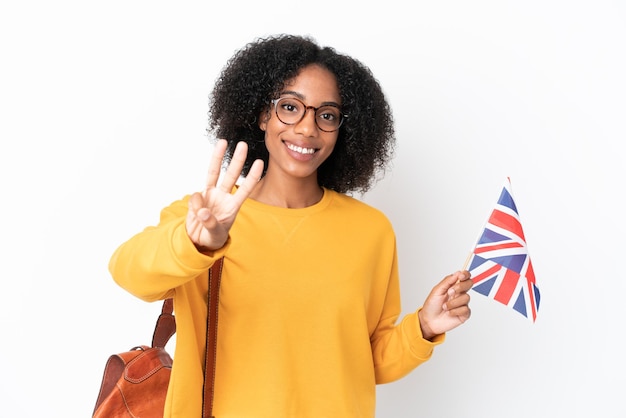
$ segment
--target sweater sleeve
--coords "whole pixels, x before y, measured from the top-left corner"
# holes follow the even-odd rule
[[[375,331],[371,337],[371,341],[375,371],[376,383],[381,384],[391,382],[402,378],[418,366],[431,358],[435,346],[444,342],[445,334],[440,335],[431,341],[423,338],[418,315],[419,309],[406,315],[398,322],[401,310],[400,293],[397,260],[397,255],[394,249],[393,260],[381,315]]]
[[[204,254],[198,251],[186,233],[185,223],[188,207],[188,195],[186,197],[173,203],[161,211],[159,224],[155,226],[149,226],[119,246],[112,255],[109,264],[109,270],[115,282],[130,293],[146,301],[153,301],[170,297],[173,289],[196,277],[206,271],[225,251],[229,243],[219,250],[209,254]]]

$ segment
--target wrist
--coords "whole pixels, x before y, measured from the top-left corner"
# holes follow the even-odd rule
[[[209,254],[215,250],[212,250],[208,247],[193,243],[197,251],[204,254]]]
[[[422,335],[422,337],[426,340],[431,341],[439,334],[434,332],[433,332],[432,328],[428,325],[427,321],[424,320],[423,312],[424,311],[420,309],[419,313],[418,311],[419,324]]]

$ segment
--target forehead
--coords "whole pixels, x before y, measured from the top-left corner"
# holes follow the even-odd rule
[[[293,91],[306,100],[310,105],[314,105],[325,102],[329,102],[340,103],[340,96],[336,78],[332,72],[321,66],[316,64],[312,64],[302,68],[296,76],[285,83],[285,90]]]

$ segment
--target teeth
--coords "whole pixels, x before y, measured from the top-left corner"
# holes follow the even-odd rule
[[[303,154],[313,154],[315,151],[315,149],[311,148],[305,148],[298,146],[296,146],[292,144],[288,144],[287,146],[290,150]]]

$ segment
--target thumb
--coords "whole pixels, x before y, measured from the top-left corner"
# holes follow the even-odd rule
[[[442,296],[449,294],[450,289],[456,284],[461,281],[467,280],[470,276],[467,271],[458,271],[445,277],[438,285],[433,288],[433,295]]]

